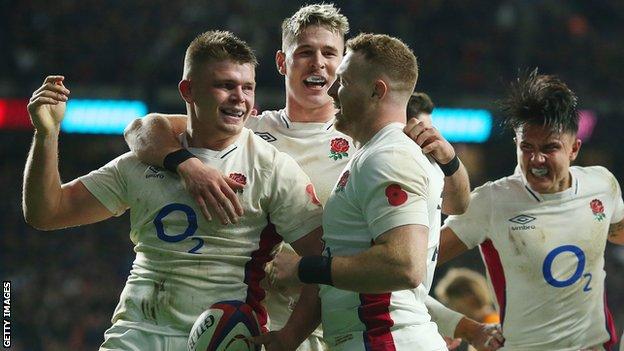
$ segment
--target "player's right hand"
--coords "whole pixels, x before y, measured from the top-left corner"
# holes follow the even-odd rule
[[[222,174],[216,169],[208,166],[196,158],[191,158],[178,165],[177,172],[181,177],[187,190],[198,205],[202,213],[207,220],[211,221],[214,216],[218,218],[222,224],[238,223],[239,217],[243,215],[243,209],[236,192],[243,189],[244,185]]]
[[[30,99],[28,106],[28,111],[32,122],[37,132],[47,134],[53,132],[58,132],[62,120],[65,113],[66,103],[68,101],[70,92],[63,84],[64,76],[47,76],[44,81],[41,87],[34,91]]]
[[[447,349],[450,351],[454,350],[460,346],[462,341],[462,339],[460,338],[452,338],[444,336],[443,337],[443,338],[446,343]]]
[[[504,346],[505,339],[502,333],[501,329],[500,324],[488,324],[478,323],[482,325],[481,326],[480,330],[472,335],[472,337],[466,340],[472,345],[479,351],[495,351]]]

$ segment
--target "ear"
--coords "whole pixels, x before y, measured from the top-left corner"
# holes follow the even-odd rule
[[[374,99],[375,97],[379,100],[383,99],[387,93],[388,91],[388,85],[383,80],[379,79],[377,79],[376,81],[375,79],[372,96]]]
[[[186,79],[184,79],[179,82],[178,87],[179,92],[182,98],[188,103],[192,103],[193,101],[191,85],[191,81]]]
[[[581,147],[582,141],[579,139],[577,137],[573,143],[572,148],[570,154],[570,161],[574,161],[577,157]]]
[[[282,75],[286,75],[286,65],[285,63],[286,59],[286,55],[282,50],[278,50],[276,53],[275,60],[278,72]]]

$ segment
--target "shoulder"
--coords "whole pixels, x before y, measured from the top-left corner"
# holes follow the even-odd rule
[[[592,166],[586,167],[574,166],[570,168],[570,170],[573,176],[579,180],[582,185],[582,188],[592,191],[601,192],[608,192],[616,195],[619,191],[619,183],[615,176],[606,168],[602,166]]]
[[[573,166],[569,168],[573,174],[577,176],[589,177],[593,177],[612,178],[614,177],[612,173],[606,168],[602,166],[591,166],[585,167],[577,166]]]
[[[247,134],[245,144],[246,152],[252,153],[255,165],[253,167],[264,169],[268,168],[272,169],[278,161],[283,159],[286,154],[280,151],[261,137],[253,132],[253,131],[244,127],[243,132]]]
[[[512,175],[487,182],[475,188],[472,192],[472,197],[471,201],[474,199],[483,199],[489,201],[504,201],[507,199],[517,200],[519,195],[520,194],[524,194],[524,183],[522,182],[521,175],[517,173]]]
[[[248,128],[254,131],[258,131],[260,129],[268,127],[266,126],[274,125],[279,122],[282,110],[267,110],[269,111],[264,111],[260,114],[256,116],[250,116],[245,125]]]

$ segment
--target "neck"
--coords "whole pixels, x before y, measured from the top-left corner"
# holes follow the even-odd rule
[[[309,108],[299,104],[296,100],[287,97],[286,106],[286,112],[289,118],[293,122],[324,123],[334,118],[336,111],[332,100],[321,106]]]
[[[193,123],[193,119],[189,118],[191,122],[187,126],[187,134],[189,147],[202,148],[218,151],[223,150],[235,142],[241,134],[239,133],[233,134],[227,134],[204,126],[198,125],[200,123]]]
[[[371,139],[382,129],[388,125],[397,122],[405,124],[406,122],[406,109],[400,107],[388,105],[383,105],[364,114],[366,115],[361,119],[366,122],[360,124],[359,130],[352,135],[353,138],[363,145]]]

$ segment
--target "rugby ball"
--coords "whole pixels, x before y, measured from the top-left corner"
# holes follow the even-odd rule
[[[254,344],[247,338],[260,335],[260,329],[251,306],[240,301],[222,301],[214,304],[207,310],[202,313],[195,322],[189,335],[188,346],[188,351],[260,351],[261,347]]]

